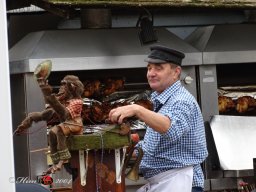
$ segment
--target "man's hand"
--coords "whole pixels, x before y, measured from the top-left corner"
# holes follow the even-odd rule
[[[132,105],[128,105],[115,108],[111,110],[109,114],[109,118],[108,118],[112,123],[116,123],[121,124],[127,120],[127,118],[134,117],[136,117],[136,111],[138,111],[140,106],[136,104],[130,104]]]

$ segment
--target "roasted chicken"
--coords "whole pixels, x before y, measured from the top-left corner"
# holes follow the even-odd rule
[[[84,86],[84,97],[90,98],[94,95],[99,95],[100,93],[100,84],[101,84],[99,80],[89,81],[88,80],[83,82]]]
[[[110,110],[121,106],[129,105],[131,103],[129,103],[125,101],[115,102],[111,103],[107,102],[99,103],[101,102],[93,102],[89,104],[84,104],[83,109],[82,115],[84,122],[84,124],[95,124],[106,123]],[[139,100],[135,102],[133,102],[144,107],[150,110],[152,110],[152,105],[151,101],[147,100]]]
[[[85,89],[84,93],[84,97],[89,98],[95,98],[99,99],[103,97],[107,96],[119,90],[123,89],[124,85],[124,80],[122,79],[112,79],[108,78],[108,79],[100,81],[101,80],[96,80],[90,81],[88,80],[83,82]]]
[[[102,94],[103,96],[107,96],[119,90],[123,89],[124,85],[124,80],[122,79],[107,79],[104,83],[104,89],[103,87]]]
[[[243,113],[251,110],[255,108],[256,106],[256,101],[253,97],[249,96],[242,96],[244,97],[239,97],[237,100],[237,102],[236,109],[238,113]]]
[[[235,103],[232,99],[231,97],[223,96],[219,96],[218,99],[218,108],[220,113],[224,113],[229,111],[233,109],[235,109]]]

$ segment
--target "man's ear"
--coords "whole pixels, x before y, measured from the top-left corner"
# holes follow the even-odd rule
[[[179,67],[176,67],[176,70],[178,74],[181,74],[181,67],[177,66]]]

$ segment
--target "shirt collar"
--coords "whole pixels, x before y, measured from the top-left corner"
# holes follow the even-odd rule
[[[169,98],[172,94],[182,86],[180,80],[177,81],[166,89],[161,93],[159,95],[155,90],[152,94],[151,97],[153,101],[157,101],[162,104],[164,104]]]

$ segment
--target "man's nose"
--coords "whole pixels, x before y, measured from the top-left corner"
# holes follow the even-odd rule
[[[150,69],[149,71],[148,69],[148,75],[151,76],[155,76],[155,74],[156,74],[154,69]]]

